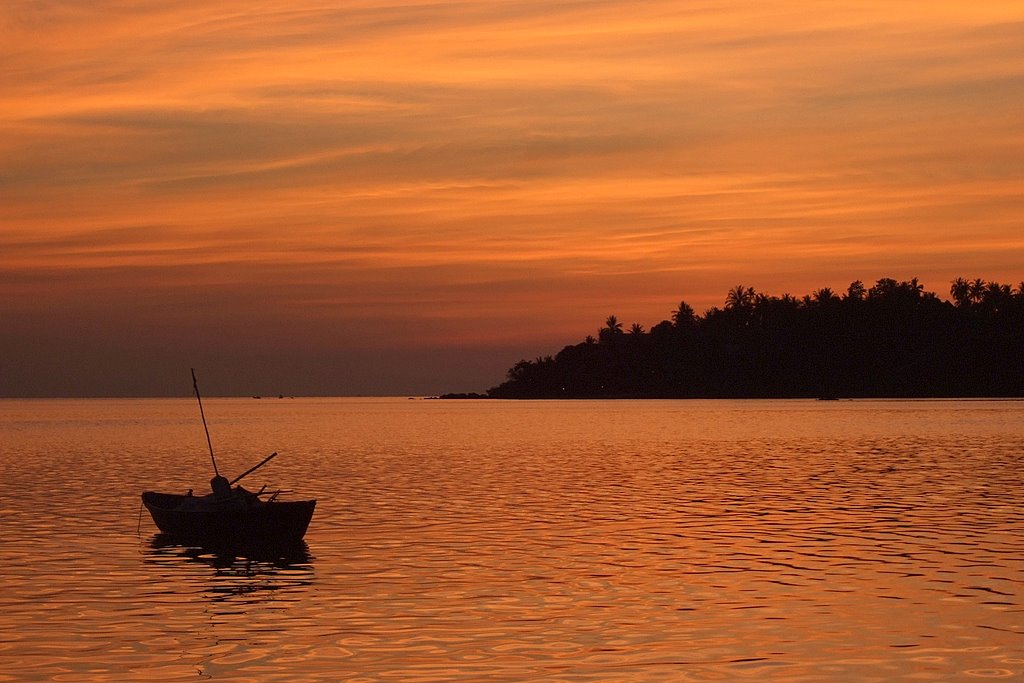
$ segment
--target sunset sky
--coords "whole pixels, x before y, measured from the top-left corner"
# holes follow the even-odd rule
[[[700,313],[738,283],[777,295],[913,276],[944,297],[956,276],[1015,283],[1024,280],[1024,4],[1020,0],[959,2],[535,1],[402,2],[272,0],[181,2],[109,0],[5,0],[0,15],[0,396],[188,395],[193,365],[210,394],[421,394],[487,390],[518,360],[552,353],[597,331],[609,313],[651,328],[685,299]]]

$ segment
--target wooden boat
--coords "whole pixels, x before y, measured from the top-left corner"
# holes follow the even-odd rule
[[[197,496],[146,491],[142,495],[142,500],[158,528],[165,533],[186,540],[193,540],[205,543],[255,545],[285,545],[299,543],[306,532],[315,509],[316,500],[287,501],[263,500],[256,494],[237,486],[232,488],[229,496],[219,497],[215,494]]]
[[[195,497],[191,489],[185,494],[162,493],[150,491],[142,492],[142,502],[149,512],[158,528],[164,533],[186,541],[196,541],[203,544],[236,546],[241,545],[282,546],[299,543],[305,534],[315,509],[316,500],[278,501],[281,491],[265,492],[265,486],[254,493],[234,484],[277,456],[275,452],[230,482],[219,473],[193,369],[193,383],[200,410],[215,475],[210,482],[212,493]]]

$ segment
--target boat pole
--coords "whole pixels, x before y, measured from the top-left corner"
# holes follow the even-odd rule
[[[220,477],[213,450],[209,432],[204,413],[200,395],[197,384],[194,368],[191,368],[194,390],[199,407],[209,449],[211,459],[215,473],[215,476]]]
[[[258,464],[237,477],[229,483],[233,485],[246,476],[250,474],[256,470],[264,465],[272,459],[277,456],[277,452],[274,452]]]

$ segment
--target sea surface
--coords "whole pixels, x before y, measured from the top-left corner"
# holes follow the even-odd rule
[[[287,557],[255,559],[166,544],[139,503],[141,490],[205,491],[213,470],[196,403],[186,400],[0,400],[0,681],[741,681],[930,681],[1024,679],[1024,401],[450,401],[415,399],[208,399],[204,405],[219,469],[231,478],[276,450],[279,457],[244,481],[251,490],[265,483],[320,501],[303,548]]]

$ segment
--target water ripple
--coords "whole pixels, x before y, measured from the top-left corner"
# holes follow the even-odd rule
[[[266,475],[321,499],[302,553],[286,557],[244,557],[167,544],[137,507],[141,487],[182,490],[208,478],[187,401],[9,402],[7,424],[18,423],[0,460],[0,477],[16,495],[3,498],[0,680],[439,681],[958,680],[1024,677],[1024,476],[1017,464],[1024,453],[1024,404],[1009,402],[858,402],[824,406],[809,402],[478,402],[338,401],[309,399],[285,402],[210,401],[226,467],[241,470],[272,443],[293,445]]]

